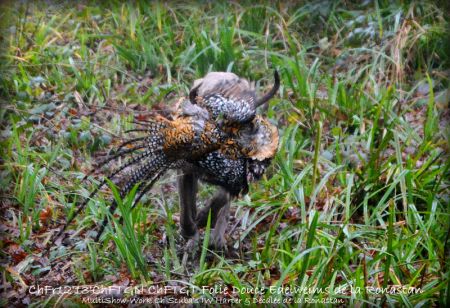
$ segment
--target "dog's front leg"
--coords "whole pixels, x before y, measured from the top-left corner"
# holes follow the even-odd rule
[[[211,210],[211,227],[213,228],[211,232],[211,237],[210,246],[214,247],[218,249],[224,249],[226,242],[225,237],[225,233],[228,222],[231,198],[230,193],[224,189],[220,187],[215,194],[209,201],[207,206],[200,211],[196,219],[198,227],[203,227],[206,225],[208,216]]]
[[[184,238],[189,239],[198,238],[198,233],[197,226],[195,220],[197,215],[196,204],[196,197],[198,189],[198,180],[197,176],[193,173],[188,173],[180,171],[178,179],[179,200],[180,212],[180,217],[181,233]]]

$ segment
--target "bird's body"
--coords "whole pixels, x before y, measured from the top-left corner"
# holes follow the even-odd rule
[[[169,160],[174,161],[183,159],[196,160],[209,153],[220,148],[224,143],[233,141],[227,141],[227,136],[215,123],[208,121],[199,126],[196,118],[191,116],[185,116],[172,120],[168,120],[161,117],[156,119],[157,123],[163,125],[157,125],[155,130],[151,125],[146,133],[152,136],[160,136],[161,143],[160,150],[166,155]]]
[[[230,191],[234,195],[248,191],[248,182],[259,179],[276,151],[278,143],[278,135],[276,127],[260,116],[254,117],[252,121],[244,125],[232,127],[219,127],[209,120],[198,126],[198,117],[191,115],[187,116],[183,115],[172,120],[159,117],[153,123],[146,123],[145,132],[148,136],[141,154],[147,156],[129,172],[130,176],[123,190],[125,195],[137,182],[150,179],[155,175],[168,169],[190,169],[195,168],[203,180],[214,185],[219,185]]]
[[[275,127],[262,117],[257,116],[251,122],[244,126],[230,129],[230,140],[228,144],[223,144],[219,149],[208,154],[197,160],[188,160],[189,163],[197,167],[197,172],[200,173],[200,179],[211,184],[220,186],[229,191],[232,195],[236,196],[240,193],[246,193],[250,182],[260,179],[276,152],[278,141],[278,133]]]

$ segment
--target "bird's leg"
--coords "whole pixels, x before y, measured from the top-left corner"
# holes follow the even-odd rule
[[[221,249],[225,247],[226,241],[224,235],[228,222],[230,204],[231,200],[231,196],[226,190],[222,188],[218,188],[218,189],[214,196],[209,201],[207,206],[202,209],[197,216],[196,220],[198,227],[204,227],[207,223],[208,215],[211,210],[211,226],[214,228],[211,232],[211,239],[210,246]]]

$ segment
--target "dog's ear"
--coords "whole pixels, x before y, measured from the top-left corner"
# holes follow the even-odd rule
[[[278,90],[280,86],[280,79],[279,74],[277,70],[274,71],[274,76],[275,82],[271,90],[262,97],[257,100],[255,104],[256,107],[258,107],[264,104],[270,100],[275,95]]]

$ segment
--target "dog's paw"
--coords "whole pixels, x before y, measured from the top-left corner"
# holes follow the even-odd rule
[[[194,260],[198,250],[199,244],[199,233],[197,232],[194,236],[188,239],[184,248],[183,258],[182,259],[182,263],[183,267],[186,267],[188,259]]]
[[[209,246],[212,248],[217,251],[224,251],[227,247],[227,241],[223,232],[217,232],[216,229],[212,229],[210,239]]]
[[[185,252],[190,253],[195,253],[197,250],[199,242],[199,233],[197,232],[194,236],[188,239],[185,246]]]

